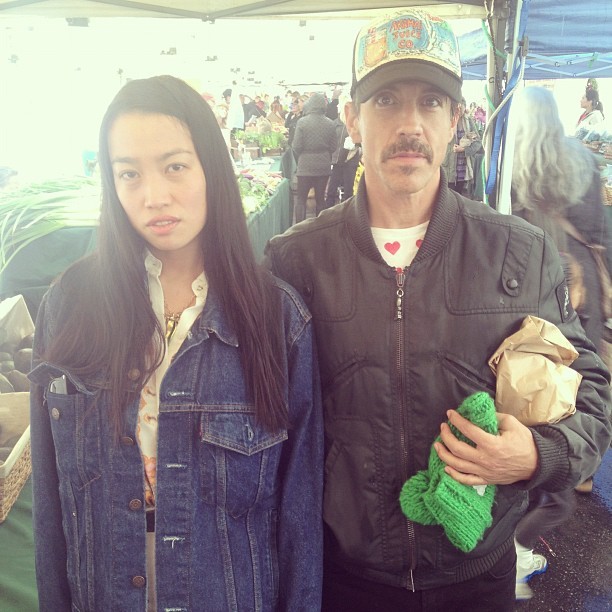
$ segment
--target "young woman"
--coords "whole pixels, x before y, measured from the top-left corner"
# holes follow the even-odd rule
[[[590,84],[586,86],[585,94],[581,97],[580,105],[583,111],[578,120],[576,127],[576,136],[582,139],[594,126],[604,121],[603,105],[600,100],[598,91]]]
[[[320,395],[310,316],[293,289],[258,268],[252,252],[236,180],[213,112],[199,94],[178,79],[167,76],[129,82],[111,102],[101,125],[99,155],[103,189],[98,251],[68,269],[46,294],[37,319],[31,413],[36,569],[41,610],[127,610],[314,610],[319,608],[322,558],[322,425]]]

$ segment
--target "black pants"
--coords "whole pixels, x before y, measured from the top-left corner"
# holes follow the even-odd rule
[[[530,506],[528,512],[522,517],[517,526],[515,536],[520,545],[533,549],[540,535],[544,535],[570,518],[574,512],[576,503],[574,490],[570,489],[553,493],[545,492],[537,488],[530,492]]]
[[[467,581],[442,587],[421,591],[413,591],[372,582],[354,576],[341,569],[326,569],[324,575],[323,598],[322,612],[496,612],[514,612],[515,606],[516,554],[513,546],[488,572]]]
[[[356,171],[359,164],[360,156],[356,154],[354,157],[344,162],[339,162],[332,167],[332,173],[327,187],[326,200],[326,207],[332,206],[340,201],[338,197],[338,188],[342,187],[342,199],[343,201],[353,196],[353,189]]]
[[[465,185],[466,181],[457,181],[453,183],[448,183],[449,188],[458,193],[463,194],[464,194]]]
[[[343,199],[345,200],[353,196],[353,190],[356,172],[361,158],[360,154],[355,156],[345,162],[343,170]]]
[[[306,203],[310,189],[314,187],[316,204],[316,216],[325,208],[325,191],[329,176],[325,176],[297,176],[297,187],[296,200],[294,208],[295,212],[295,223],[299,222],[305,219],[306,215]]]
[[[343,185],[344,162],[339,162],[332,165],[332,173],[328,181],[325,201],[326,207],[330,207],[339,202],[338,193],[338,188]]]

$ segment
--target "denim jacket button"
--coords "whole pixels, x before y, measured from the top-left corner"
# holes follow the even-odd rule
[[[518,281],[515,279],[509,279],[506,283],[506,284],[509,289],[516,289],[518,286]]]
[[[134,439],[128,436],[123,436],[121,439],[122,444],[128,446],[132,446],[135,444]]]
[[[141,588],[145,586],[146,581],[144,577],[139,575],[135,576],[133,576],[131,581],[133,586],[139,588]]]
[[[58,409],[54,407],[51,411],[51,415],[54,420],[59,420],[60,416],[60,413]]]
[[[128,505],[130,510],[134,510],[132,511],[138,510],[142,508],[142,501],[138,499],[132,499],[129,503]]]
[[[127,375],[130,380],[135,381],[139,378],[140,374],[140,370],[136,368],[131,368],[133,369],[130,369]]]

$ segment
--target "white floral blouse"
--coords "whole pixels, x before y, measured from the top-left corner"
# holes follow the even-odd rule
[[[183,311],[167,346],[163,361],[146,383],[141,393],[136,434],[143,461],[144,469],[145,503],[147,508],[153,508],[155,504],[157,448],[159,401],[159,392],[162,380],[174,356],[182,344],[189,330],[203,309],[207,294],[208,286],[204,271],[192,282],[192,289],[196,298],[195,304]],[[164,312],[164,297],[160,277],[163,263],[148,251],[145,257],[145,266],[148,277],[149,293],[153,309],[158,318],[163,329],[165,329]]]

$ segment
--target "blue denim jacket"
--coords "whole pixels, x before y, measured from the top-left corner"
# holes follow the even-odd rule
[[[205,308],[174,359],[161,385],[160,400],[155,539],[157,607],[161,611],[220,611],[317,610],[321,609],[323,437],[320,390],[310,315],[299,297],[288,285],[278,282],[282,296],[290,428],[272,434],[256,424],[252,405],[247,401],[236,335],[229,326],[214,292],[209,291]],[[33,514],[40,610],[49,611],[145,611],[146,605],[145,517],[142,461],[136,439],[137,400],[127,408],[121,440],[113,439],[106,396],[96,380],[82,380],[73,373],[36,358],[48,344],[64,300],[60,284],[49,289],[38,315],[32,372],[31,429],[34,505]],[[62,395],[49,391],[50,380],[65,373],[77,392]]]

